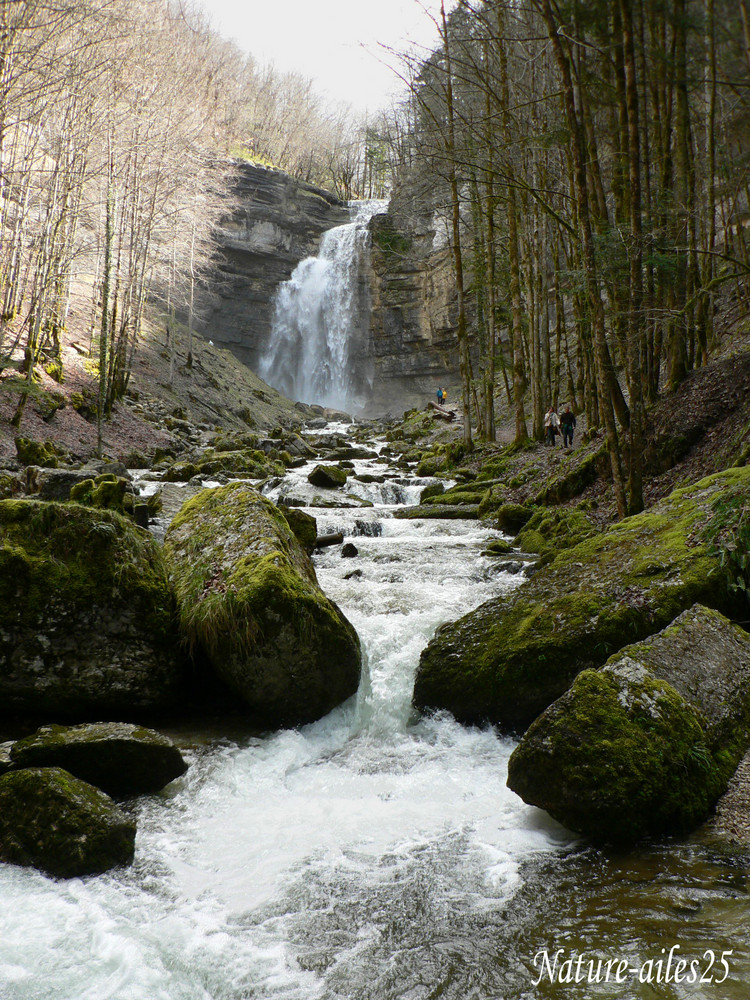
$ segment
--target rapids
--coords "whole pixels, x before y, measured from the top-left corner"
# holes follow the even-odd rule
[[[56,881],[34,871],[0,864],[0,999],[5,1000],[441,1000],[520,1000],[533,997],[746,998],[750,972],[747,858],[714,850],[698,838],[617,858],[586,848],[541,812],[526,806],[505,787],[507,759],[515,743],[492,730],[459,726],[447,714],[421,718],[410,706],[414,671],[422,648],[439,624],[519,585],[520,579],[502,571],[482,550],[496,533],[472,521],[411,521],[392,518],[395,503],[414,502],[420,482],[352,485],[374,508],[313,510],[321,532],[343,530],[360,552],[347,560],[333,547],[315,557],[320,583],[356,626],[363,644],[364,672],[359,694],[313,726],[261,735],[210,731],[182,734],[190,771],[161,794],[135,801],[139,830],[134,868],[85,879]],[[725,983],[683,986],[642,984],[631,974],[626,984],[535,985],[541,971],[537,957],[543,949],[626,960],[639,969],[678,941],[684,956],[709,964],[703,953],[730,950],[731,975]],[[267,491],[309,495],[303,466]],[[383,465],[356,461],[356,472],[383,473]]]

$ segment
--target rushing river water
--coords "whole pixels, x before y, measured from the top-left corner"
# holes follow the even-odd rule
[[[57,882],[33,871],[0,864],[0,1000],[521,1000],[527,998],[747,998],[750,993],[750,916],[747,859],[696,840],[614,858],[586,848],[539,811],[526,806],[505,787],[506,764],[514,743],[491,730],[458,726],[449,716],[419,717],[410,707],[413,676],[421,650],[438,625],[520,584],[481,552],[494,533],[471,521],[406,521],[392,518],[394,502],[415,502],[420,484],[350,482],[352,490],[377,502],[370,510],[315,510],[322,531],[342,529],[360,552],[348,560],[334,547],[315,558],[320,582],[356,626],[363,643],[365,666],[360,694],[319,722],[301,729],[256,736],[190,738],[188,773],[161,795],[139,799],[136,862],[132,869],[84,879]],[[675,944],[711,983],[665,983],[667,953]],[[616,980],[589,982],[599,960],[624,961],[629,971]],[[303,468],[270,492],[311,499]],[[579,982],[565,982],[564,959],[580,956]],[[545,948],[557,985],[542,978]],[[357,470],[383,473],[383,466],[357,462]]]

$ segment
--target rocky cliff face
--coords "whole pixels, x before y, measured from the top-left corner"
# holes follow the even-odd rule
[[[296,180],[281,172],[247,163],[239,163],[234,191],[235,207],[222,226],[218,236],[220,247],[219,272],[200,303],[201,331],[215,342],[228,348],[254,371],[271,328],[275,292],[279,283],[288,279],[299,261],[315,253],[322,232],[349,221],[348,207],[331,193]]]
[[[436,191],[424,188],[419,178],[412,176],[404,181],[394,194],[386,214],[375,216],[371,223],[372,241],[371,264],[371,341],[375,367],[374,393],[371,408],[376,411],[398,410],[433,397],[437,383],[452,387],[458,384],[458,361],[456,349],[456,313],[455,284],[445,228],[437,210]]]

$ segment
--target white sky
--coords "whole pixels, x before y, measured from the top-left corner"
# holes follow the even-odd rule
[[[211,18],[213,25],[223,36],[234,39],[243,51],[249,52],[261,63],[271,62],[280,70],[295,70],[314,80],[317,91],[334,102],[348,103],[357,111],[375,112],[391,103],[389,98],[403,88],[396,76],[383,62],[397,65],[397,60],[379,47],[378,43],[401,51],[412,43],[431,49],[437,44],[437,31],[426,10],[439,15],[440,0],[243,0],[197,0]]]

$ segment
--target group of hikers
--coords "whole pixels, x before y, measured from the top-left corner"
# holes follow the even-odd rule
[[[437,403],[441,406],[445,406],[447,401],[447,392],[443,387],[438,387],[436,393]]]
[[[551,404],[544,418],[545,444],[555,448],[557,434],[563,434],[563,448],[572,447],[574,431],[576,426],[576,419],[569,405],[559,417],[554,406]]]

